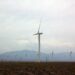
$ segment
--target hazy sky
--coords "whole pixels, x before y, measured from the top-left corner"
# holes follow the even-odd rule
[[[49,51],[53,50],[57,52],[63,51],[67,51],[67,49],[72,49],[74,52],[75,46],[75,0],[0,0],[0,52],[12,51],[19,50],[37,50],[37,36],[33,36],[37,31],[39,23],[40,23],[40,19],[42,16],[42,20],[41,29],[40,31],[44,33],[41,38],[42,46],[41,50],[45,52],[49,52]]]

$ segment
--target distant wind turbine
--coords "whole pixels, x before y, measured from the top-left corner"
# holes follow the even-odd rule
[[[43,33],[40,32],[41,21],[40,20],[39,29],[38,27],[38,32],[35,34],[33,34],[38,36],[38,60],[40,63],[40,46],[41,48],[40,43],[40,38]]]
[[[54,58],[54,51],[52,51],[51,55],[52,61]]]
[[[72,51],[70,51],[70,58],[72,58]]]

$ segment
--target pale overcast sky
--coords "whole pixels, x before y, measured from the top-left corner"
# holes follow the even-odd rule
[[[75,47],[75,0],[0,0],[0,53],[9,51],[24,50],[36,50],[37,52],[37,36],[33,36],[37,31],[39,23],[40,23],[40,19],[42,16],[42,20],[41,29],[40,31],[44,33],[41,38],[42,46],[41,51],[48,52],[53,50],[57,52],[63,51],[67,51],[67,49],[70,49],[74,51]]]

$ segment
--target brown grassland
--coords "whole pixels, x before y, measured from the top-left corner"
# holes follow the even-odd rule
[[[39,62],[41,63],[37,62],[0,62],[0,75],[75,75],[75,62]]]

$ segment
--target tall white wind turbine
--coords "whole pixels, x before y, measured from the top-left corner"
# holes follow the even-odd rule
[[[38,36],[38,62],[40,62],[40,48],[41,48],[40,44],[41,40],[41,35],[44,34],[40,32],[41,21],[40,20],[39,29],[38,27],[38,32],[35,34],[33,34]]]

